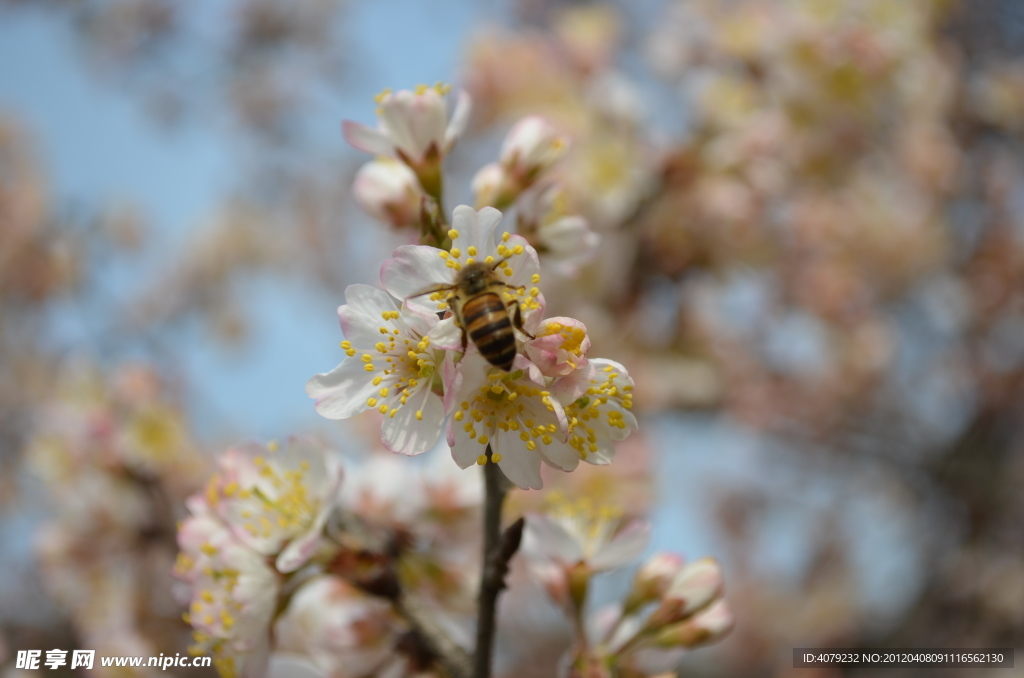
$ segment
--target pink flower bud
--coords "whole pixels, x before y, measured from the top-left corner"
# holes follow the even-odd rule
[[[690,648],[708,644],[719,640],[730,632],[734,624],[734,619],[727,605],[724,600],[719,599],[706,609],[687,620],[666,627],[655,637],[655,643],[658,647],[667,648],[675,648],[679,647]]]
[[[356,200],[371,216],[397,227],[413,225],[417,224],[420,218],[421,202],[424,195],[414,172],[405,165],[391,159],[380,159],[366,164],[358,171],[353,188]]]
[[[706,606],[721,595],[724,584],[720,567],[714,559],[704,558],[682,568],[674,578],[660,605],[648,620],[647,628],[652,629],[676,623],[685,619]]]
[[[657,553],[645,561],[638,570],[634,578],[633,587],[625,604],[628,610],[633,611],[648,603],[661,599],[668,591],[673,581],[684,566],[684,559],[677,554],[669,553]]]
[[[472,188],[476,197],[477,209],[488,205],[502,210],[509,205],[516,197],[518,190],[502,165],[494,162],[481,168],[474,176],[472,183]]]
[[[508,134],[503,144],[500,159],[501,165],[507,169],[509,173],[515,177],[524,189],[531,184],[540,174],[548,169],[563,156],[568,146],[567,139],[559,134],[547,119],[540,116],[528,116],[515,124]]]

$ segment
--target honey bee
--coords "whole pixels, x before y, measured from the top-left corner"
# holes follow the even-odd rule
[[[516,299],[506,304],[501,295],[502,288],[523,289],[498,280],[495,271],[504,263],[504,259],[492,265],[481,262],[466,263],[458,273],[454,284],[438,286],[414,295],[410,298],[447,291],[446,302],[462,332],[462,352],[466,350],[470,338],[482,356],[492,365],[506,372],[510,372],[517,352],[514,328],[531,338],[535,338],[523,329],[521,309]]]

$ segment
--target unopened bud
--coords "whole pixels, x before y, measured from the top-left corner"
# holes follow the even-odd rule
[[[645,561],[638,570],[634,578],[632,589],[625,603],[625,610],[630,613],[649,603],[659,600],[666,594],[674,579],[683,567],[684,561],[681,556],[671,553],[657,553]]]
[[[729,633],[734,625],[734,619],[727,605],[724,600],[719,599],[704,610],[687,620],[667,626],[655,636],[654,642],[656,646],[663,648],[691,648],[715,642]]]
[[[397,227],[415,225],[419,220],[422,199],[424,195],[414,172],[404,164],[390,159],[384,158],[367,163],[358,171],[353,188],[356,200],[372,216]]]
[[[548,169],[563,156],[568,147],[567,139],[558,133],[552,124],[542,116],[527,116],[515,124],[508,134],[503,144],[500,159],[501,164],[517,181],[523,190],[535,181],[539,175]]]
[[[500,210],[506,208],[515,200],[519,191],[503,166],[497,163],[491,163],[481,168],[473,177],[472,186],[475,196],[477,207],[491,206]]]
[[[707,605],[722,593],[723,580],[720,568],[716,560],[705,558],[684,567],[678,572],[664,596],[661,604],[647,621],[647,628],[652,629],[682,621]]]

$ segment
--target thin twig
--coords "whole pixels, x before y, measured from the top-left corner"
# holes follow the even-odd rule
[[[496,625],[497,599],[505,584],[509,561],[519,547],[523,526],[522,518],[501,535],[501,516],[503,503],[508,491],[508,482],[496,463],[491,461],[492,450],[489,445],[486,452],[487,461],[484,465],[485,493],[484,538],[478,609],[478,616],[476,646],[473,664],[473,678],[490,678]]]

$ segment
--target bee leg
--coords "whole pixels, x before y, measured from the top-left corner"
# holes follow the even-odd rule
[[[457,325],[461,331],[461,352],[465,355],[468,345],[468,335],[457,304],[453,303],[454,299],[453,297],[449,297],[449,308],[451,309]]]
[[[536,339],[536,337],[525,330],[523,326],[521,308],[517,299],[510,302],[514,307],[511,319],[514,327],[531,339]]]

